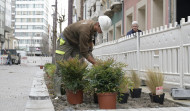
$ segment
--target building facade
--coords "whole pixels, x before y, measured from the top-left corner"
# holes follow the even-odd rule
[[[101,38],[102,37],[99,38],[98,43],[106,42],[119,39],[120,38],[126,35],[127,32],[131,30],[131,23],[134,21],[138,21],[139,25],[139,29],[145,32],[147,31],[149,32],[153,30],[154,29],[160,28],[160,26],[168,25],[177,21],[179,25],[181,18],[185,18],[187,22],[187,17],[190,13],[190,12],[186,10],[189,9],[188,3],[190,3],[190,1],[170,0],[84,0],[83,14],[83,18],[86,19],[90,19],[97,20],[98,17],[102,15],[106,15],[110,17],[112,20],[112,25],[110,28],[108,33]]]
[[[29,55],[31,54],[38,55],[42,53],[41,50],[42,47],[44,47],[42,41],[43,38],[48,38],[48,5],[48,0],[16,0],[15,23],[15,37],[18,39],[19,43],[19,48],[27,51]]]
[[[5,0],[0,0],[0,38],[1,46],[0,44],[1,50],[3,45],[3,44],[5,40],[4,35],[4,29],[5,23],[4,25],[5,21]]]
[[[5,49],[9,48],[10,38],[13,37],[9,34],[12,32],[11,25],[11,0],[1,0],[0,3],[0,39],[1,43],[0,47],[1,49]]]

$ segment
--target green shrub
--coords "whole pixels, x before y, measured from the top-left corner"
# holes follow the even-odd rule
[[[83,76],[86,71],[87,63],[85,62],[81,62],[78,57],[77,55],[77,57],[68,59],[67,61],[59,61],[57,62],[60,68],[60,72],[62,75],[62,79],[65,89],[72,90],[73,92],[77,92],[76,91],[84,89],[86,82],[83,78]]]
[[[44,70],[48,75],[49,77],[53,77],[54,73],[55,73],[56,67],[55,65],[50,63],[46,63],[44,66]]]
[[[92,67],[87,74],[86,77],[88,80],[90,84],[90,86],[94,88],[96,93],[113,92],[118,92],[120,88],[119,87],[122,82],[124,76],[124,72],[123,72],[122,68],[126,67],[126,65],[122,63],[116,63],[114,59],[109,59],[105,60],[97,60],[97,64],[93,66]]]

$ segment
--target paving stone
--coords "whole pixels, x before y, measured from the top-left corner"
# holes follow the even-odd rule
[[[30,92],[34,76],[36,72],[36,71],[41,70],[37,67],[32,67],[24,65],[13,65],[9,66],[5,65],[0,65],[0,103],[0,111],[24,111],[25,109],[26,103],[29,98],[29,96],[28,98]]]
[[[190,111],[190,107],[177,107],[183,111]]]
[[[26,109],[49,109],[53,108],[53,105],[50,99],[48,100],[28,100],[26,105]]]
[[[52,108],[50,109],[27,109],[24,111],[54,111],[54,109]]]

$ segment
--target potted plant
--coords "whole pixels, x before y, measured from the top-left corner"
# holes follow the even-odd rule
[[[140,98],[141,94],[142,88],[139,88],[141,83],[141,81],[137,73],[133,70],[131,72],[131,79],[134,84],[133,85],[133,90],[130,90],[131,97],[134,98]]]
[[[43,69],[43,65],[40,65],[40,69]]]
[[[132,90],[133,90],[133,82],[125,75],[122,79],[122,81],[119,87],[120,88],[120,92],[118,94],[118,99],[119,103],[124,104],[122,103],[127,103],[127,102],[129,95],[129,89]]]
[[[158,103],[163,104],[164,100],[165,93],[163,93],[163,87],[164,77],[162,73],[160,72],[149,70],[148,70],[146,78],[146,83],[148,87],[151,92],[152,93],[149,93],[151,100],[151,102],[155,102]]]
[[[121,83],[122,78],[124,77],[124,73],[122,69],[122,68],[126,66],[126,65],[121,63],[117,63],[113,60],[115,59],[109,59],[105,60],[97,60],[97,64],[93,66],[92,67],[89,71],[87,76],[89,80],[90,84],[94,89],[95,93],[97,93],[98,97],[98,102],[100,110],[101,109],[116,109],[117,92],[119,92],[119,86]]]
[[[66,90],[67,101],[71,104],[81,104],[83,101],[83,90],[85,86],[86,81],[85,81],[83,77],[86,70],[87,64],[86,62],[79,60],[79,58],[78,56],[74,58],[70,58],[66,61],[59,61],[57,62],[60,68],[60,71],[62,75],[62,81],[64,85],[63,85],[65,90]]]
[[[56,66],[55,65],[50,63],[46,63],[44,66],[44,70],[49,78],[52,78],[55,72],[56,68]]]

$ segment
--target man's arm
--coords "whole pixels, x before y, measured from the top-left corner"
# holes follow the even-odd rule
[[[96,64],[96,62],[92,55],[89,54],[89,55],[86,59],[91,63],[94,65]]]

